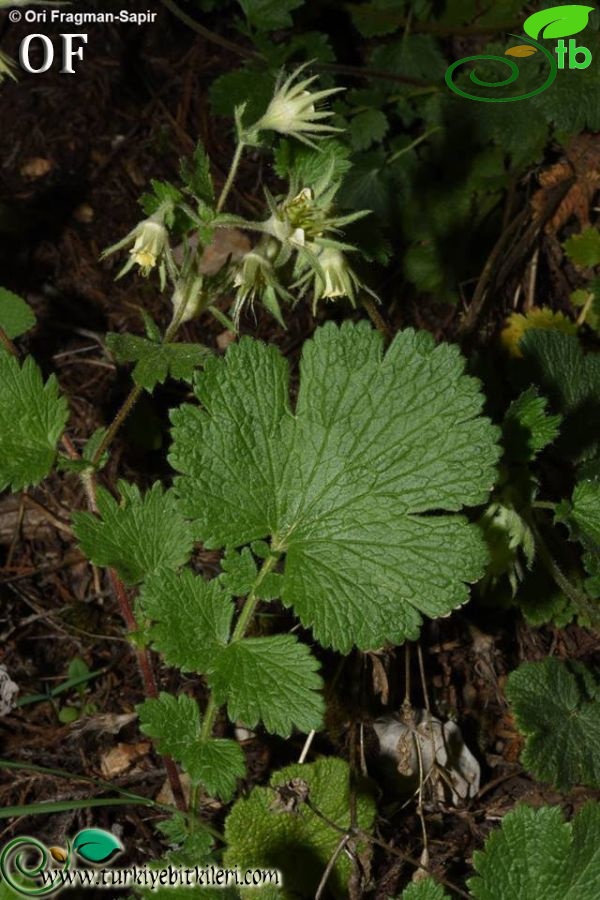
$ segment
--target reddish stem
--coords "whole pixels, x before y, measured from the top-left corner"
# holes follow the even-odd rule
[[[128,630],[134,632],[138,629],[137,622],[135,618],[127,591],[117,572],[113,568],[108,568],[108,575],[117,598],[121,614]],[[137,660],[144,687],[145,696],[150,699],[158,699],[158,689],[148,649],[137,647],[136,652]],[[172,758],[163,755],[163,762],[176,805],[181,811],[186,811],[187,806],[178,770]]]

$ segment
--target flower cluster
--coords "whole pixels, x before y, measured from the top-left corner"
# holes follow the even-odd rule
[[[301,168],[290,167],[287,192],[278,198],[265,191],[269,216],[261,221],[250,221],[222,212],[245,145],[259,143],[260,133],[268,130],[300,140],[310,148],[303,153],[321,153],[318,142],[340,130],[329,123],[334,111],[321,108],[321,103],[339,92],[340,88],[312,89],[317,76],[301,77],[305,64],[286,78],[280,77],[266,111],[252,127],[243,126],[243,107],[236,110],[238,143],[231,170],[215,203],[208,162],[201,149],[198,169],[181,191],[164,182],[153,182],[154,194],[144,206],[149,214],[122,239],[103,253],[103,258],[126,248],[129,255],[117,278],[136,267],[144,278],[157,270],[163,290],[168,279],[172,285],[173,329],[208,307],[221,322],[227,321],[214,304],[220,292],[235,292],[232,310],[233,327],[237,328],[243,310],[259,302],[283,325],[282,303],[292,304],[311,290],[314,310],[318,301],[347,297],[353,305],[365,287],[350,265],[346,255],[356,249],[342,240],[342,229],[369,213],[365,210],[343,215],[337,213],[333,202],[340,186],[340,158],[333,152],[323,152],[323,162],[313,165],[309,174]],[[235,262],[228,257],[218,275],[206,272],[201,265],[202,253],[212,242],[216,228],[235,226],[258,233],[257,243]],[[174,252],[170,245],[170,231],[183,221],[182,241]]]

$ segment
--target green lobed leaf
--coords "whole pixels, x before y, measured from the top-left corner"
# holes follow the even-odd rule
[[[567,524],[570,529],[572,539],[580,542],[584,549],[583,562],[590,577],[586,587],[595,596],[600,595],[600,481],[583,481],[575,486],[571,502],[564,502],[558,506],[556,513],[556,520]]]
[[[135,584],[161,568],[173,569],[182,565],[188,560],[192,550],[193,540],[191,530],[178,509],[172,491],[164,491],[158,481],[143,496],[137,486],[119,480],[118,487],[122,499],[119,504],[105,488],[99,488],[97,494],[98,516],[85,512],[76,512],[73,516],[73,530],[82,550],[91,561],[99,566],[114,567],[127,585]]]
[[[233,606],[229,594],[217,579],[206,581],[187,568],[179,573],[162,569],[148,576],[142,587],[136,602],[138,610],[152,622],[148,630],[148,635],[154,648],[162,654],[167,665],[175,666],[186,672],[207,673],[211,670],[218,655],[228,642],[233,611]]]
[[[590,227],[581,232],[570,237],[564,244],[565,252],[572,262],[581,267],[594,267],[600,265],[600,230]]]
[[[211,354],[211,350],[201,344],[187,343],[169,343],[165,344],[130,334],[109,333],[106,337],[106,343],[118,362],[136,362],[132,375],[135,383],[149,391],[153,390],[157,383],[163,383],[168,376],[178,380],[191,381],[195,367],[201,366]]]
[[[367,149],[373,144],[377,144],[381,142],[387,133],[389,127],[389,123],[387,117],[381,110],[375,109],[368,109],[358,113],[352,119],[349,130],[350,139],[354,149],[358,151]]]
[[[511,460],[518,462],[530,462],[547,446],[555,440],[559,432],[562,419],[560,415],[550,415],[547,410],[548,402],[546,398],[540,395],[535,387],[530,387],[512,402],[505,416],[503,426],[503,440],[506,456]]]
[[[243,120],[246,125],[250,126],[256,122],[265,111],[273,94],[275,79],[271,73],[262,69],[257,69],[248,67],[228,72],[220,76],[213,81],[210,88],[210,98],[213,112],[218,115],[232,116],[235,108],[245,104]]]
[[[427,878],[411,884],[404,890],[401,896],[401,900],[448,900],[448,896],[441,885],[431,878]]]
[[[31,357],[27,357],[22,365],[4,350],[0,349],[0,491],[10,487],[15,492],[41,481],[48,475],[55,461],[57,445],[64,430],[68,416],[67,400],[60,396],[57,379],[52,375],[45,384],[40,370]]]
[[[183,179],[197,198],[207,204],[212,205],[215,199],[214,186],[210,169],[210,161],[206,152],[201,142],[197,143],[191,162],[186,160],[181,163],[181,174]]]
[[[290,13],[304,4],[304,0],[238,0],[241,7],[249,23],[259,31],[270,31],[290,27],[293,23]]]
[[[293,898],[314,896],[324,871],[335,851],[341,835],[300,801],[295,802],[294,794],[307,788],[310,801],[327,819],[342,829],[347,829],[351,823],[368,832],[372,828],[375,816],[375,805],[369,789],[362,783],[356,786],[355,820],[350,817],[350,769],[345,761],[335,758],[321,758],[315,763],[289,766],[273,774],[268,787],[255,787],[247,798],[237,800],[226,821],[225,832],[227,846],[224,855],[224,866],[238,866],[242,869],[258,867],[281,870],[283,877],[283,888],[267,885],[256,888],[240,889],[241,900],[289,900]],[[340,853],[327,880],[327,891],[337,898],[346,898],[352,865],[348,857]]]
[[[172,413],[174,441],[169,461],[183,475],[175,481],[183,513],[194,520],[195,535],[209,548],[239,546],[270,537],[273,551],[286,555],[281,598],[322,643],[347,652],[354,643],[363,650],[418,637],[421,615],[443,616],[468,599],[467,585],[482,576],[487,552],[477,528],[455,513],[464,506],[484,503],[495,479],[497,430],[481,414],[482,398],[477,381],[464,375],[464,362],[456,346],[436,345],[429,334],[402,331],[384,355],[381,336],[366,323],[337,326],[329,323],[305,344],[300,369],[300,387],[294,414],[289,405],[288,365],[276,349],[245,337],[221,359],[210,359],[194,385],[203,409],[186,405]]]
[[[578,461],[591,459],[597,456],[600,450],[600,441],[597,424],[600,411],[600,354],[594,353],[584,355],[576,336],[548,330],[532,329],[525,333],[519,344],[529,370],[531,379],[550,400],[553,409],[564,417],[560,436],[555,445],[557,451]]]
[[[536,810],[523,805],[507,814],[502,821],[502,825],[488,837],[483,851],[475,851],[473,861],[478,875],[468,881],[471,893],[478,900],[568,900],[596,900],[600,894],[600,803],[588,802],[570,823],[564,823],[560,807],[542,807]]]
[[[221,562],[222,574],[220,578],[221,583],[235,596],[247,596],[252,590],[258,574],[258,570],[250,549],[246,547],[241,552],[231,549],[226,550]]]
[[[339,141],[334,138],[322,140],[317,149],[304,145],[297,141],[287,140],[280,141],[274,155],[274,169],[278,176],[284,179],[295,178],[301,185],[313,188],[323,177],[324,172],[329,173],[330,182],[335,182],[351,169],[352,165],[349,159],[350,149]]]
[[[18,337],[34,327],[36,322],[36,318],[31,308],[24,299],[12,292],[4,288],[0,288],[0,327],[11,340]]]
[[[230,800],[236,789],[237,780],[245,774],[244,756],[239,744],[232,740],[219,738],[201,739],[201,716],[195,699],[182,693],[178,697],[162,692],[157,699],[149,699],[137,707],[140,720],[140,731],[154,739],[159,752],[172,757],[183,765],[193,783],[202,784],[211,795],[220,797],[224,801]]]
[[[567,664],[550,657],[542,662],[523,663],[509,676],[506,693],[513,710],[519,730],[526,736],[526,744],[522,756],[523,765],[539,779],[565,789],[577,784],[600,787],[600,757],[598,750],[600,739],[600,687],[591,672],[576,664]]]
[[[232,642],[216,659],[209,681],[218,703],[227,703],[229,718],[234,721],[240,720],[251,729],[261,720],[269,731],[287,738],[294,726],[305,732],[322,727],[324,704],[319,692],[323,684],[317,672],[318,662],[311,654],[309,648],[292,635],[277,635],[268,637],[248,638]]]

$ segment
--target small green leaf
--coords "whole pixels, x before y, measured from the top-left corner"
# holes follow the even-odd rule
[[[539,386],[541,393],[548,397],[553,411],[564,415],[560,434],[553,448],[557,453],[578,461],[589,460],[600,455],[600,437],[597,425],[600,401],[600,353],[584,353],[576,336],[548,330],[533,329],[526,332],[520,342],[530,380]]]
[[[253,588],[258,572],[257,567],[249,548],[245,547],[239,552],[232,549],[227,549],[221,562],[222,574],[220,578],[221,583],[235,596],[247,596]]]
[[[283,889],[269,886],[240,889],[241,900],[291,900],[298,897],[314,897],[326,867],[331,862],[343,832],[352,825],[370,833],[375,817],[375,805],[369,787],[363,782],[353,785],[354,815],[350,811],[350,771],[346,762],[336,758],[322,758],[314,763],[289,766],[273,774],[269,787],[255,787],[247,798],[237,800],[225,824],[226,848],[224,854],[224,865],[229,867],[279,869],[283,876]],[[348,882],[354,865],[346,854],[339,853],[327,881],[328,893],[335,898],[349,897]],[[323,820],[298,798],[307,791],[312,805],[323,815]],[[362,844],[356,851],[368,856],[368,845]]]
[[[358,151],[367,149],[373,144],[380,144],[388,130],[389,126],[388,120],[386,116],[381,110],[375,109],[368,109],[358,113],[357,115],[353,117],[349,129],[350,137],[354,150]]]
[[[190,381],[195,368],[202,365],[211,354],[210,350],[201,344],[183,343],[169,343],[165,344],[130,334],[109,333],[106,337],[106,343],[118,362],[136,362],[132,375],[135,383],[149,391],[153,390],[157,383],[163,383],[168,376],[178,380]]]
[[[588,25],[589,14],[593,11],[594,7],[579,5],[562,5],[553,8],[540,10],[527,18],[523,26],[525,33],[530,37],[535,39],[539,37],[546,39],[562,38],[579,33]]]
[[[209,793],[227,801],[234,795],[237,780],[245,774],[244,756],[239,744],[232,740],[211,738],[201,741],[201,716],[196,701],[183,693],[177,697],[163,692],[158,698],[147,700],[137,708],[140,719],[140,730],[155,740],[159,752],[171,756],[183,765],[193,782],[204,786]]]
[[[15,358],[0,348],[0,492],[10,486],[14,492],[41,481],[48,475],[55,461],[57,444],[64,430],[68,416],[67,400],[59,394],[58,383],[54,375],[44,384],[40,370],[32,358],[28,356],[21,367]]]
[[[176,666],[186,672],[206,673],[211,671],[217,657],[227,644],[233,612],[233,606],[229,594],[218,579],[206,581],[187,568],[180,573],[163,569],[147,577],[136,602],[138,610],[152,621],[148,633],[153,646],[162,654],[167,665]]]
[[[36,321],[36,317],[28,304],[19,296],[4,288],[0,288],[0,327],[11,340],[18,337],[34,327]]]
[[[294,635],[279,635],[271,637],[249,638],[233,642],[215,660],[213,674],[208,678],[219,703],[227,702],[229,719],[241,721],[251,729],[261,720],[269,731],[287,738],[294,726],[305,732],[321,727],[324,708],[323,700],[318,692],[323,684],[317,672],[318,664],[306,645],[300,643]]]
[[[241,7],[250,25],[261,31],[269,31],[291,27],[293,23],[290,12],[303,5],[304,0],[238,0]]]
[[[190,556],[193,542],[190,528],[177,508],[173,494],[164,490],[158,481],[143,497],[138,487],[121,480],[118,485],[122,500],[119,504],[106,489],[99,488],[97,494],[98,516],[85,512],[78,512],[73,515],[73,529],[83,551],[90,560],[99,566],[110,566],[116,569],[125,584],[134,585],[162,567],[172,569],[183,565]]]
[[[550,657],[542,662],[523,663],[509,676],[506,693],[513,710],[518,727],[527,739],[522,758],[523,765],[539,779],[551,783],[561,789],[567,789],[579,783],[600,788],[600,756],[597,749],[600,744],[600,683],[590,671],[575,663],[567,664]]]
[[[478,875],[467,882],[475,900],[596,900],[600,895],[600,803],[588,802],[570,823],[564,823],[560,807],[542,807],[537,810],[523,805],[510,812],[503,818],[501,826],[488,837],[483,851],[476,851],[473,856],[473,863]]]
[[[564,243],[564,248],[567,255],[575,265],[582,267],[594,267],[600,265],[600,230],[590,227],[571,237]]]
[[[106,862],[116,854],[123,851],[123,847],[120,842],[112,833],[96,828],[90,828],[79,832],[75,837],[73,841],[73,848],[81,858],[94,863]]]
[[[210,161],[202,144],[199,142],[196,147],[191,162],[186,161],[182,162],[181,169],[182,178],[197,198],[207,204],[212,205],[215,198],[214,187],[210,170]]]
[[[547,410],[548,400],[540,395],[535,387],[530,387],[512,402],[505,416],[503,427],[503,440],[506,456],[516,462],[530,462],[547,446],[555,440],[559,432],[562,419],[560,415],[550,415]]]

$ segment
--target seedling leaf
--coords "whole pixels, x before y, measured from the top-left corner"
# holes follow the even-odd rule
[[[433,617],[446,614],[467,600],[467,584],[482,576],[487,554],[478,530],[455,512],[465,505],[482,504],[493,484],[498,453],[495,428],[480,415],[482,400],[477,381],[464,375],[464,363],[456,346],[435,345],[430,335],[409,330],[400,333],[384,356],[381,336],[365,323],[336,326],[331,323],[320,328],[304,348],[295,414],[290,410],[287,364],[277,349],[245,337],[222,358],[209,360],[194,385],[203,409],[186,405],[172,413],[174,441],[170,461],[183,476],[175,481],[183,513],[194,520],[195,536],[209,548],[239,546],[270,537],[273,551],[287,554],[282,582],[282,598],[321,642],[347,652],[354,643],[363,650],[418,637],[422,613]]]
[[[523,765],[539,779],[551,783],[562,790],[578,784],[600,787],[600,757],[597,752],[600,741],[600,687],[593,674],[580,665],[563,663],[551,657],[541,662],[525,662],[509,676],[506,694],[513,710],[519,730],[526,736],[526,744],[522,756]]]
[[[40,370],[31,357],[26,358],[21,367],[16,359],[0,348],[0,492],[10,486],[14,492],[39,482],[49,474],[55,460],[57,444],[63,432],[68,416],[67,402],[59,393],[57,380],[53,375],[44,384]]]
[[[172,569],[184,564],[190,556],[193,542],[190,528],[177,508],[172,492],[164,490],[158,481],[143,496],[135,485],[120,480],[118,487],[123,501],[119,504],[106,489],[99,488],[97,494],[98,516],[85,512],[78,512],[73,515],[73,529],[83,551],[89,559],[97,565],[114,567],[127,585],[136,584],[152,573],[163,567]]]

